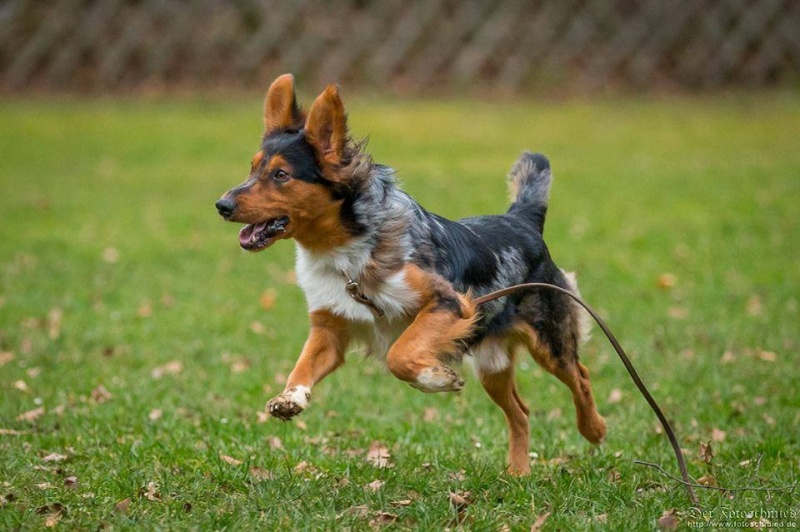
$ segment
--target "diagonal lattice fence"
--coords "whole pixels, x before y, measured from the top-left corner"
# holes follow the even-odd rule
[[[239,87],[265,83],[277,73],[289,71],[320,83],[339,81],[365,86],[391,86],[408,90],[465,89],[474,85],[511,92],[568,84],[597,88],[607,86],[637,87],[668,86],[711,88],[738,85],[758,86],[798,84],[800,69],[800,0],[334,0],[325,2],[301,0],[0,0],[0,87],[12,92],[30,89],[83,90],[119,90],[155,86],[195,87],[224,86]]]

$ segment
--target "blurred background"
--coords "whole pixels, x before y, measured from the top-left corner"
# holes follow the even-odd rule
[[[288,71],[316,85],[337,81],[352,87],[387,89],[413,93],[487,89],[512,94],[535,90],[605,91],[619,89],[713,89],[736,86],[758,87],[797,84],[800,70],[800,3],[795,0],[376,0],[289,1],[273,0],[3,0],[0,4],[0,86],[5,92],[44,91],[110,91],[258,87],[270,82],[277,73]]]

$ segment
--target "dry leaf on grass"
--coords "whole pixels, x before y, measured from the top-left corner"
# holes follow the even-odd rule
[[[260,300],[260,304],[263,310],[269,310],[273,308],[275,304],[277,296],[277,291],[273,288],[268,288],[261,293]]]
[[[432,422],[436,420],[439,416],[438,409],[430,407],[424,409],[423,421],[428,422]]]
[[[221,460],[230,465],[237,466],[242,464],[242,461],[234,458],[230,456],[222,454],[219,455],[219,456]]]
[[[126,498],[116,503],[115,507],[115,511],[124,514],[128,513],[131,502],[131,498]]]
[[[166,375],[177,375],[183,371],[183,365],[181,361],[175,360],[176,361],[171,361],[161,366],[154,368],[151,373],[151,377],[154,379],[159,379]]]
[[[24,412],[16,417],[16,421],[26,421],[31,422],[35,421],[41,417],[45,412],[44,407],[38,407],[38,408]]]
[[[717,428],[713,428],[712,431],[712,441],[717,442],[724,442],[725,439],[727,434],[726,432]]]
[[[48,462],[59,462],[67,460],[69,457],[66,455],[61,454],[57,453],[50,453],[42,458],[43,461]]]
[[[376,480],[372,482],[371,482],[364,486],[366,490],[373,491],[377,491],[381,489],[382,489],[385,484],[385,482],[381,480]]]
[[[76,489],[78,486],[78,478],[75,476],[70,476],[65,478],[64,482],[64,486],[69,489]]]
[[[657,280],[657,285],[660,289],[664,290],[668,290],[674,288],[677,282],[677,278],[674,274],[668,273],[662,273]]]
[[[467,508],[471,503],[471,492],[467,491],[468,492],[449,492],[449,500],[452,506],[459,512]]]
[[[163,416],[163,411],[160,409],[154,409],[149,412],[148,418],[152,421],[155,421],[159,419]]]
[[[776,353],[769,351],[759,351],[756,356],[760,360],[768,362],[774,362],[778,359]]]
[[[707,486],[714,487],[718,485],[716,480],[714,476],[708,475],[704,475],[698,479],[698,483],[704,486]]]
[[[118,262],[120,257],[120,253],[116,248],[112,247],[106,247],[103,251],[101,256],[103,261],[109,264],[114,264]]]
[[[250,470],[250,474],[254,481],[260,482],[267,480],[272,480],[273,476],[272,472],[264,468],[260,467],[252,467]]]
[[[150,481],[145,490],[141,490],[141,495],[147,499],[151,501],[158,501],[161,499],[161,495],[158,492],[158,485],[154,482]]]
[[[378,512],[373,519],[368,522],[371,527],[386,526],[395,523],[399,517],[397,515],[387,512]]]
[[[111,393],[101,384],[91,391],[90,395],[90,399],[97,404],[101,404],[106,402],[113,398]]]
[[[543,514],[539,515],[536,520],[532,525],[530,529],[531,532],[539,532],[547,519],[552,513],[548,511]]]
[[[609,394],[607,401],[609,404],[613,404],[618,403],[622,400],[623,394],[620,388],[613,388]]]
[[[663,512],[662,516],[657,520],[657,527],[661,530],[667,531],[671,531],[676,529],[679,523],[678,519],[676,516],[676,509],[670,509]]]
[[[29,433],[28,431],[21,431],[13,429],[8,429],[0,428],[0,435],[25,435]]]
[[[371,444],[366,458],[367,462],[378,468],[384,468],[393,467],[389,460],[391,456],[386,445],[378,441],[373,441]]]
[[[279,437],[275,436],[272,436],[268,438],[270,448],[274,450],[280,450],[284,449],[284,446],[282,441]]]
[[[15,356],[12,352],[0,352],[0,366],[2,366],[14,360]]]
[[[26,382],[22,380],[18,380],[13,383],[13,387],[18,390],[22,392],[28,392],[29,388]]]
[[[705,442],[700,441],[700,456],[706,464],[711,464],[713,461],[714,455],[710,440],[709,442]]]

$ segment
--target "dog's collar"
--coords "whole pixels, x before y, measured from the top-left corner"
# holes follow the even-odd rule
[[[346,280],[345,289],[352,299],[359,303],[368,307],[376,317],[380,318],[384,317],[385,312],[362,293],[358,282],[345,272],[342,272],[343,276]]]

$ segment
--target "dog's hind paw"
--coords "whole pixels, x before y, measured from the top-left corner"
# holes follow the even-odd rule
[[[308,407],[311,395],[311,390],[305,386],[295,386],[285,390],[280,394],[269,401],[267,405],[267,409],[270,415],[282,420],[287,421],[299,414]]]
[[[464,382],[455,371],[446,366],[433,366],[424,368],[417,376],[416,382],[409,382],[411,386],[422,391],[432,393],[436,392],[459,391],[463,388]]]

